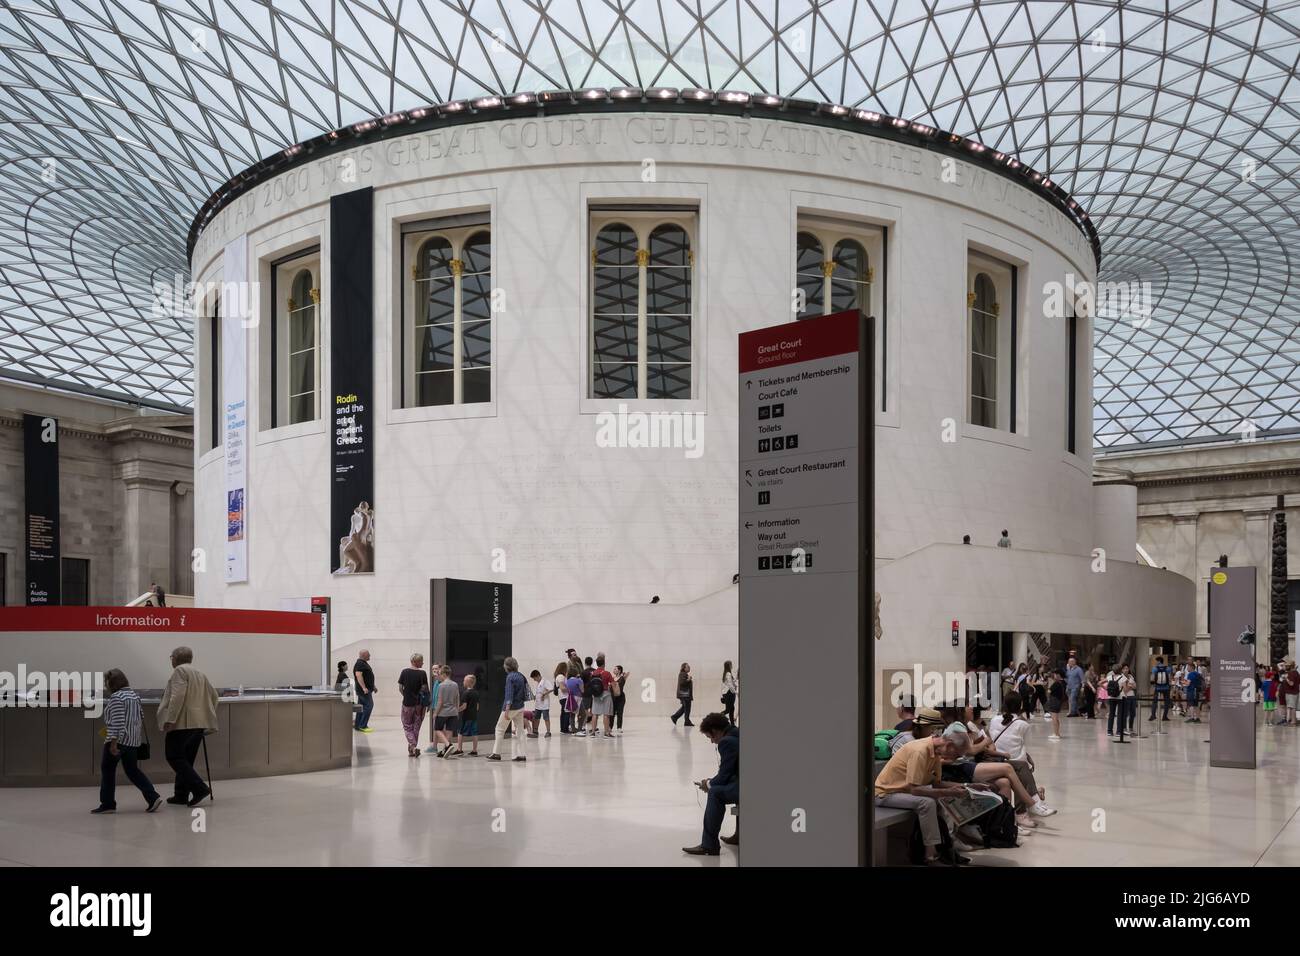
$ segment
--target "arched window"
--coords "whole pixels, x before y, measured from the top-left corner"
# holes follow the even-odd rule
[[[207,300],[206,344],[207,348],[207,395],[209,404],[208,443],[208,450],[214,449],[221,445],[224,439],[223,427],[224,415],[222,387],[222,370],[221,349],[222,329],[220,296],[219,291]]]
[[[980,272],[975,275],[972,290],[968,295],[970,314],[970,423],[986,427],[997,427],[998,306],[994,282],[987,273]]]
[[[590,395],[594,398],[690,399],[692,395],[693,254],[689,226],[649,214],[629,212],[626,219],[593,223],[592,278],[591,371]]]
[[[301,269],[294,276],[287,305],[287,344],[288,376],[287,389],[289,424],[315,420],[317,415],[318,357],[318,330],[317,307],[319,294],[310,269]]]
[[[869,289],[871,274],[866,251],[860,242],[852,239],[843,239],[836,244],[831,262],[829,281],[830,287],[830,303],[827,313],[860,309],[870,312]]]
[[[415,330],[415,403],[420,406],[452,404],[454,398],[455,283],[452,268],[453,254],[451,241],[438,235],[423,243],[416,255],[415,296],[416,311]]]
[[[490,231],[479,226],[413,232],[405,237],[407,254],[412,257],[407,326],[409,336],[402,345],[407,352],[402,402],[420,406],[441,406],[490,402],[492,398],[492,331],[493,300],[491,267],[492,251]]]
[[[492,302],[491,263],[491,238],[487,231],[473,233],[466,241],[462,249],[461,301],[460,368],[457,374],[459,392],[456,404],[487,402],[491,401],[491,368],[492,364],[491,333]]]
[[[676,224],[664,224],[656,227],[650,233],[646,280],[645,314],[646,348],[645,396],[651,398],[689,399],[691,395],[691,378],[692,256],[688,233]]]
[[[802,292],[802,308],[796,310],[798,319],[825,314],[824,304],[825,300],[824,290],[825,278],[823,246],[815,235],[805,232],[798,232],[797,238],[796,289]]]
[[[638,243],[636,231],[624,223],[612,223],[600,229],[596,236],[593,256],[592,397],[611,398],[634,398],[638,396],[639,363],[640,268],[637,255]]]

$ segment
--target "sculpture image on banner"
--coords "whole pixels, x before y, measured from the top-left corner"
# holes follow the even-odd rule
[[[352,513],[349,533],[339,540],[339,565],[334,574],[367,573],[374,571],[374,514],[367,501],[361,501]]]

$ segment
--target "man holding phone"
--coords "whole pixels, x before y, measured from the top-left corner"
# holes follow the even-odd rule
[[[731,724],[724,714],[710,713],[700,723],[700,732],[718,747],[720,761],[718,771],[713,778],[697,781],[696,786],[708,795],[704,817],[701,844],[683,848],[683,852],[692,855],[718,856],[720,852],[719,834],[726,812],[726,805],[738,802],[739,790],[739,729]],[[737,837],[726,842],[737,843]]]

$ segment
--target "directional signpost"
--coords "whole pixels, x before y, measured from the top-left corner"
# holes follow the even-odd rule
[[[870,504],[870,458],[862,430],[872,370],[864,319],[858,312],[844,312],[741,334],[739,346],[739,460],[740,660],[748,699],[764,702],[745,712],[741,789],[745,823],[741,865],[858,865],[865,862],[866,681],[865,599],[870,590],[870,564],[865,555]],[[814,686],[814,705],[805,708],[799,696]]]

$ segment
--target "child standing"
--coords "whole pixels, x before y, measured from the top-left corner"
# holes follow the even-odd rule
[[[534,670],[529,674],[533,684],[534,703],[532,709],[532,731],[529,735],[530,738],[537,738],[541,722],[545,721],[546,729],[545,737],[552,737],[549,712],[550,708],[550,701],[555,689],[553,681],[544,679],[539,670]]]
[[[475,688],[477,678],[472,673],[465,677],[463,682],[464,690],[460,697],[459,711],[461,719],[457,729],[456,748],[452,755],[475,757],[479,756],[477,749],[478,726],[477,722],[480,694]],[[468,736],[472,742],[472,750],[467,754],[463,749],[463,740]]]

